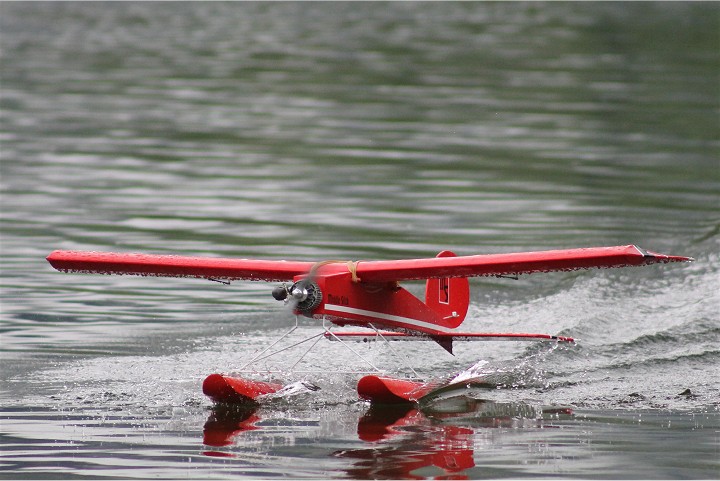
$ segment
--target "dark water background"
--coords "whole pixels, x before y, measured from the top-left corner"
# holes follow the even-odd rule
[[[720,5],[716,3],[68,3],[0,3],[2,237],[0,477],[30,479],[308,477],[313,478],[554,477],[558,478],[720,478]],[[370,412],[354,392],[355,375],[309,375],[323,390],[275,401],[255,412],[217,412],[199,389],[206,374],[240,368],[250,353],[287,329],[292,317],[269,297],[271,285],[247,282],[224,286],[204,281],[71,275],[54,272],[43,258],[57,248],[307,260],[431,257],[445,248],[462,255],[633,243],[658,252],[694,256],[692,264],[471,281],[470,330],[533,331],[578,337],[575,347],[506,343],[459,344],[455,358],[424,342],[398,345],[424,377],[441,376],[487,360],[482,371],[497,377],[499,389],[467,391],[463,398],[416,412]],[[310,368],[359,368],[355,357],[333,343],[322,343],[305,361]],[[381,346],[355,346],[387,368],[397,367]],[[299,331],[314,332],[309,321]]]

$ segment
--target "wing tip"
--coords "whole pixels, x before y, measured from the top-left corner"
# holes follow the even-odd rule
[[[650,261],[666,263],[675,262],[694,262],[695,260],[693,257],[663,254],[643,249],[636,245],[632,246],[641,253],[643,257]]]

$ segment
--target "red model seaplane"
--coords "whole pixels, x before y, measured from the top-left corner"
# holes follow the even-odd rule
[[[382,261],[327,261],[317,262],[211,258],[123,253],[71,251],[56,250],[46,258],[55,269],[68,272],[170,277],[193,277],[225,282],[233,280],[274,281],[289,282],[273,289],[273,298],[290,304],[296,314],[324,321],[320,335],[332,340],[366,340],[370,337],[384,341],[417,339],[432,340],[451,353],[454,340],[536,340],[556,342],[573,342],[572,338],[545,334],[465,332],[459,329],[467,313],[469,302],[469,276],[515,276],[529,273],[647,265],[656,263],[685,262],[692,258],[659,254],[629,245],[502,254],[459,256],[445,250],[434,258]],[[358,393],[363,399],[385,403],[416,402],[439,387],[434,384],[379,375],[366,375],[358,383]],[[283,389],[281,384],[216,374],[211,374],[203,383],[203,392],[217,403],[256,402]],[[401,281],[426,280],[425,301],[421,300],[399,285]],[[334,326],[355,326],[367,329],[363,331],[333,331]],[[274,343],[253,358],[251,362],[268,357],[265,353],[273,347]]]

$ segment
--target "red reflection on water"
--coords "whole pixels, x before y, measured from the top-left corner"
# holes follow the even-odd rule
[[[539,410],[521,403],[499,403],[475,399],[462,395],[448,398],[423,407],[422,411],[414,404],[403,405],[373,406],[358,420],[357,436],[367,447],[332,452],[333,456],[350,460],[352,464],[344,471],[350,478],[358,479],[468,479],[467,470],[475,466],[473,444],[476,429],[499,428],[512,428],[525,425],[543,425],[543,417],[573,415],[570,408],[546,408]],[[205,445],[221,448],[235,444],[235,438],[242,433],[262,429],[257,424],[261,419],[257,411],[259,407],[219,407],[215,406],[204,426],[203,441]],[[216,457],[236,457],[234,453],[222,450],[206,450],[203,454]]]
[[[209,446],[222,447],[234,444],[233,438],[239,434],[246,431],[252,431],[260,428],[254,424],[262,419],[257,415],[257,407],[245,407],[243,408],[214,408],[204,426],[203,433],[203,444]],[[222,451],[205,451],[202,453],[208,456],[223,457],[234,457],[234,454]]]
[[[346,472],[355,479],[387,478],[392,479],[425,479],[426,477],[412,473],[420,468],[434,467],[443,471],[435,479],[468,479],[463,471],[475,466],[473,455],[473,430],[466,427],[450,425],[436,425],[414,406],[394,407],[372,407],[358,422],[358,438],[374,445],[368,448],[335,452],[335,456],[357,460],[353,467]]]

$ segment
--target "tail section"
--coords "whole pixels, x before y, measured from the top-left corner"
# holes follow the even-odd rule
[[[457,328],[464,320],[468,311],[469,301],[469,283],[467,278],[459,277],[447,277],[449,278],[428,279],[426,285],[425,304],[442,317],[440,325],[447,328]],[[436,257],[455,257],[456,255],[449,251],[442,251]]]
[[[426,283],[425,304],[438,314],[441,319],[438,324],[444,327],[453,329],[459,326],[465,319],[469,304],[469,282],[467,278],[461,277],[429,278]],[[451,354],[453,348],[452,337],[437,337],[431,336],[438,344]],[[442,251],[435,257],[457,257],[452,251]]]

